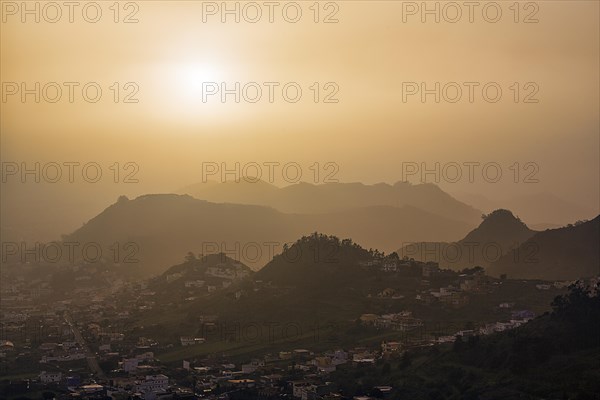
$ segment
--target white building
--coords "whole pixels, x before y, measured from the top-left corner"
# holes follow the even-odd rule
[[[255,371],[259,368],[265,365],[263,361],[257,360],[252,360],[252,362],[248,364],[243,364],[241,367],[242,373],[247,374],[249,374]]]
[[[60,372],[49,372],[43,371],[39,376],[41,382],[44,383],[49,383],[60,382],[62,378],[62,373]]]
[[[204,286],[205,282],[206,281],[200,280],[194,280],[192,281],[186,281],[185,283],[185,287],[187,288],[196,287],[196,288]]]
[[[166,276],[167,283],[173,282],[174,281],[179,279],[184,275],[181,273],[174,273]]]
[[[157,375],[147,375],[144,381],[137,382],[136,387],[136,391],[142,393],[145,400],[154,400],[162,396],[160,395],[165,393],[169,387],[168,379],[167,375],[159,374]]]

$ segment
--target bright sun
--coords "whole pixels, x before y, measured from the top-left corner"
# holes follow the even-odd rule
[[[231,71],[224,64],[211,60],[190,60],[158,65],[153,71],[151,85],[154,93],[153,97],[162,104],[165,116],[169,118],[183,118],[188,121],[218,121],[225,112],[231,119],[231,109],[229,104],[225,105],[220,102],[220,97],[214,96],[207,101],[203,101],[203,91],[206,87],[204,83],[215,83],[220,86],[221,82],[226,82],[231,75]]]
[[[177,90],[180,94],[187,101],[201,100],[203,85],[203,83],[210,82],[219,82],[223,79],[222,72],[214,65],[206,63],[195,63],[193,64],[178,65],[175,69],[175,78],[177,82]]]

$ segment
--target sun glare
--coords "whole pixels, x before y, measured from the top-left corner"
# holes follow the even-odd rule
[[[213,96],[203,102],[203,92],[208,82],[214,87],[227,80],[228,74],[224,65],[213,62],[195,61],[173,63],[158,65],[154,68],[149,76],[152,95],[154,99],[162,105],[164,117],[171,120],[175,118],[179,121],[189,121],[200,120],[204,121],[213,120],[228,109],[219,101],[220,97]]]
[[[215,82],[217,83],[223,79],[222,72],[216,65],[205,63],[196,63],[192,64],[180,65],[175,68],[175,74],[177,90],[186,101],[201,101],[203,86],[206,83]]]

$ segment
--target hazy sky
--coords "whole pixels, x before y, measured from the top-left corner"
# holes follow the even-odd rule
[[[492,198],[547,191],[596,210],[599,202],[599,2],[591,1],[498,2],[491,7],[480,1],[472,11],[457,1],[462,17],[446,2],[427,2],[429,8],[440,8],[440,23],[435,23],[435,15],[421,14],[421,2],[382,1],[296,2],[274,2],[272,9],[262,3],[239,2],[240,22],[235,23],[235,15],[221,14],[222,3],[163,1],[120,2],[117,24],[113,1],[97,1],[103,15],[95,24],[96,7],[83,1],[74,10],[71,24],[67,6],[61,6],[62,17],[55,23],[57,9],[40,3],[40,23],[34,21],[35,15],[22,14],[21,2],[2,2],[1,61],[2,99],[1,122],[2,160],[12,162],[99,162],[106,173],[113,162],[136,162],[140,183],[127,191],[164,191],[202,180],[202,163],[297,162],[302,166],[304,180],[312,180],[311,164],[333,162],[340,166],[336,176],[340,181],[393,182],[403,179],[403,163],[460,163],[498,163],[504,172],[499,183],[487,183],[478,167],[472,184],[465,175],[454,184],[442,176],[440,185],[451,192],[479,193]],[[237,104],[232,93],[222,102],[219,93],[203,100],[203,82],[225,82],[228,88],[253,82]],[[11,81],[31,88],[40,81],[40,104],[31,93],[23,104]],[[440,81],[440,104],[434,101],[435,95],[407,95],[406,90],[418,88],[423,81],[431,89]],[[82,86],[95,81],[103,93],[96,104],[83,99]],[[289,100],[298,85],[303,91],[298,103],[287,102],[281,88],[288,82]],[[495,103],[485,100],[482,88],[487,84],[489,100],[499,86],[503,96]],[[62,88],[62,98],[53,104],[56,87],[47,82],[57,82]],[[69,102],[69,89],[62,82],[75,82],[73,103]],[[136,90],[137,103],[123,103],[126,95]],[[114,82],[119,82],[119,103],[114,103]],[[262,91],[262,98],[251,104],[257,85]],[[335,91],[336,103],[324,103],[325,97]],[[474,82],[472,103],[465,82]],[[522,183],[529,172],[539,183]],[[274,98],[269,102],[269,87],[263,82],[272,82]],[[459,86],[463,93],[456,103],[448,102],[456,97]],[[303,12],[298,22],[292,24],[298,8]],[[503,15],[493,24],[498,7]],[[515,161],[520,172],[514,183]],[[126,16],[139,22],[122,23]],[[319,103],[313,100],[319,86]],[[322,23],[327,16],[336,23]],[[226,2],[232,10],[237,2]]]

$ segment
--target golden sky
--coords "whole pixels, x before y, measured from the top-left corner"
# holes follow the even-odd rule
[[[171,190],[201,180],[201,162],[297,162],[303,166],[330,161],[338,164],[340,181],[394,182],[402,178],[402,162],[499,162],[506,177],[499,184],[441,181],[441,186],[451,192],[481,193],[491,198],[546,191],[588,207],[599,207],[599,2],[591,1],[496,2],[503,15],[493,24],[496,8],[479,1],[469,22],[469,9],[457,2],[463,15],[456,23],[449,22],[456,14],[447,2],[427,2],[429,8],[440,7],[440,23],[431,14],[421,21],[421,2],[384,1],[274,2],[272,23],[265,2],[238,2],[240,21],[227,14],[221,22],[223,2],[171,1],[96,2],[103,13],[96,24],[84,19],[94,20],[96,7],[80,1],[69,23],[69,9],[58,2],[63,17],[53,24],[57,9],[46,2],[26,2],[29,8],[40,7],[40,23],[21,9],[23,2],[2,1],[1,50],[1,155],[3,161],[58,161],[135,162],[140,166],[138,192]],[[264,91],[259,102],[235,101],[232,94],[223,103],[218,95],[202,99],[202,82],[226,82],[229,88],[255,81]],[[419,94],[402,99],[405,82],[426,83],[429,87],[454,81],[464,89],[460,101],[435,103],[431,94],[422,102]],[[35,103],[33,94],[21,102],[20,93],[10,94],[11,82],[42,85],[57,81],[64,91],[60,101]],[[538,184],[514,184],[509,165],[536,162]],[[81,87],[94,81],[102,88],[102,96],[96,104],[83,100]],[[501,100],[493,104],[483,98],[481,86],[492,81],[503,90]],[[284,100],[281,88],[290,81],[300,86],[303,95],[296,104]],[[78,82],[71,104],[63,82]],[[478,82],[471,103],[464,82]],[[276,82],[273,103],[269,102],[266,82]],[[324,97],[335,89],[338,103],[324,103]],[[135,90],[138,103],[124,103],[125,96]],[[523,102],[535,88],[537,103]],[[317,81],[320,101],[315,103],[313,85]],[[248,21],[256,17],[256,4],[263,14],[256,23]],[[115,103],[113,85],[118,81],[119,101]],[[296,9],[303,11],[299,21],[292,24]],[[47,97],[52,99],[54,87],[48,87]],[[515,81],[520,91],[515,104]],[[126,16],[138,22],[123,23]],[[327,16],[337,22],[323,23]]]

